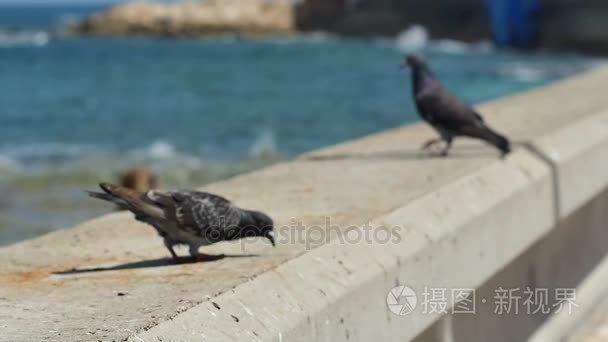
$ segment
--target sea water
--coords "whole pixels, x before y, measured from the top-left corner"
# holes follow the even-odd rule
[[[69,226],[113,209],[110,205],[86,197],[82,190],[95,188],[98,181],[115,179],[119,172],[132,165],[146,165],[158,173],[163,187],[191,187],[227,177],[295,156],[300,153],[419,120],[410,97],[409,71],[399,69],[403,53],[412,49],[421,49],[443,82],[457,94],[471,104],[537,87],[588,68],[599,61],[571,53],[539,53],[527,54],[496,50],[488,43],[470,45],[452,41],[430,41],[416,32],[406,33],[397,39],[343,39],[324,34],[246,39],[231,35],[198,39],[98,38],[55,36],[50,32],[55,28],[101,9],[93,6],[14,6],[0,5],[0,215],[0,245]]]

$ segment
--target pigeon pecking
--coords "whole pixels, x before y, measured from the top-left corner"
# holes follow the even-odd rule
[[[437,79],[432,71],[422,58],[414,54],[406,56],[404,64],[408,64],[412,71],[412,79],[413,93],[417,109],[422,118],[427,122],[440,134],[440,138],[430,140],[423,145],[424,150],[444,140],[446,144],[440,155],[446,156],[450,149],[454,137],[465,136],[483,140],[499,149],[504,155],[510,152],[510,143],[507,138],[497,133],[488,127],[479,113],[446,90]]]
[[[164,240],[165,245],[175,261],[183,260],[174,251],[173,246],[182,244],[189,246],[190,255],[194,258],[203,261],[221,259],[224,255],[214,256],[197,252],[200,247],[223,241],[235,240],[248,237],[265,237],[275,246],[273,220],[262,212],[240,209],[223,197],[205,192],[191,191],[178,191],[166,192],[155,190],[140,192],[109,183],[100,183],[99,185],[103,192],[87,192],[92,197],[108,201],[134,213],[136,220],[152,225]]]

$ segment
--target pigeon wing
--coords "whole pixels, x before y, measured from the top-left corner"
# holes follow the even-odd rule
[[[175,204],[175,218],[181,228],[188,230],[199,236],[204,236],[213,240],[221,240],[226,230],[239,225],[243,217],[243,212],[228,200],[222,197],[204,192],[192,191],[180,191],[178,192],[172,192],[171,196]]]
[[[463,127],[474,127],[483,125],[483,120],[480,115],[467,105],[444,89],[440,89],[433,93],[417,99],[418,109],[426,120],[434,126],[453,132],[460,132]]]

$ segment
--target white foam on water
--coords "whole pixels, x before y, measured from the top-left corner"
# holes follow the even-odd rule
[[[46,46],[49,42],[50,38],[48,33],[44,31],[14,31],[16,32],[8,31],[0,31],[0,48],[6,48],[23,46],[42,47]]]
[[[394,43],[399,50],[406,53],[419,51],[428,48],[446,54],[456,54],[479,53],[489,54],[496,51],[494,44],[489,41],[480,41],[475,43],[471,43],[450,39],[431,40],[430,34],[426,28],[420,25],[413,25],[396,36]]]
[[[0,159],[8,160],[12,161],[13,165],[25,166],[30,165],[45,165],[54,164],[77,159],[92,153],[98,153],[103,149],[99,146],[75,144],[71,144],[52,142],[45,142],[43,143],[33,143],[20,145],[6,146],[0,148]]]
[[[465,54],[471,50],[470,45],[464,42],[448,39],[444,39],[433,42],[432,47],[435,49],[447,54]]]
[[[266,38],[262,38],[262,40],[266,39],[273,43],[282,45],[297,44],[305,43],[309,44],[313,44],[324,43],[338,38],[329,33],[318,31],[320,32],[313,32],[295,35],[279,35],[273,36]]]
[[[572,63],[565,62],[561,63],[510,63],[497,67],[497,73],[501,76],[511,78],[518,81],[525,82],[536,82],[548,80],[554,78],[567,76],[584,70],[595,65],[595,63]]]
[[[21,165],[16,161],[8,156],[0,155],[0,171],[4,171],[15,172],[19,171],[21,169]]]
[[[411,52],[418,51],[424,49],[428,45],[430,38],[428,31],[426,28],[420,25],[412,25],[407,29],[399,34],[398,35],[395,41],[397,48],[404,52]]]
[[[489,54],[495,52],[495,47],[491,42],[487,41],[482,41],[475,43],[468,43],[456,40],[446,39],[440,39],[442,40],[432,41],[429,47],[434,50],[447,54],[467,54],[471,53],[482,54]]]
[[[488,54],[495,53],[497,49],[494,43],[490,41],[486,40],[484,40],[473,44],[473,47],[476,52]]]
[[[329,33],[320,31],[315,31],[317,32],[313,32],[303,35],[302,37],[304,41],[315,43],[325,42],[336,39],[337,38],[333,35]]]
[[[271,154],[277,154],[277,146],[275,136],[273,132],[269,129],[264,129],[258,136],[252,144],[249,149],[249,153],[250,157],[258,157]]]
[[[551,79],[568,76],[602,64],[602,62],[591,60],[584,62],[577,62],[575,63],[567,61],[552,62],[510,63],[504,64],[497,67],[497,72],[500,76],[513,79],[517,81],[526,82],[532,82],[547,81]]]
[[[159,140],[154,142],[144,150],[149,157],[160,159],[167,159],[176,156],[177,154],[175,147],[166,141]]]
[[[498,69],[498,73],[503,76],[515,79],[515,80],[523,82],[536,82],[544,80],[550,77],[549,73],[545,70],[531,65],[521,64],[509,64]]]

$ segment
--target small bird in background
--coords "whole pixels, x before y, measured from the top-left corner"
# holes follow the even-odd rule
[[[130,189],[140,192],[145,192],[152,189],[156,188],[158,185],[157,177],[151,170],[144,166],[135,166],[127,169],[119,175],[118,179],[121,186]],[[127,209],[119,206],[115,209],[119,211]]]
[[[135,219],[153,226],[164,240],[164,244],[175,261],[182,261],[183,258],[178,257],[173,248],[176,245],[188,245],[191,257],[201,261],[208,261],[220,259],[225,255],[209,255],[198,252],[199,248],[222,241],[227,241],[250,237],[265,237],[275,246],[273,220],[263,212],[240,209],[223,197],[205,192],[193,191],[177,191],[167,192],[155,190],[140,192],[124,187],[108,183],[100,183],[99,185],[103,192],[96,192],[88,191],[89,196],[111,202],[135,214]]]
[[[157,188],[158,184],[157,177],[151,170],[144,166],[135,166],[128,169],[121,173],[119,178],[121,186],[135,190],[140,192],[144,192],[153,189]]]
[[[423,145],[423,151],[442,141],[447,143],[440,155],[446,156],[450,150],[453,139],[458,136],[464,136],[483,140],[499,149],[503,156],[510,152],[510,143],[508,139],[489,128],[485,123],[480,114],[453,95],[445,89],[425,62],[419,55],[411,54],[405,57],[404,66],[408,64],[412,71],[412,78],[413,94],[417,109],[422,118],[434,128],[439,133],[440,138],[430,140]]]

